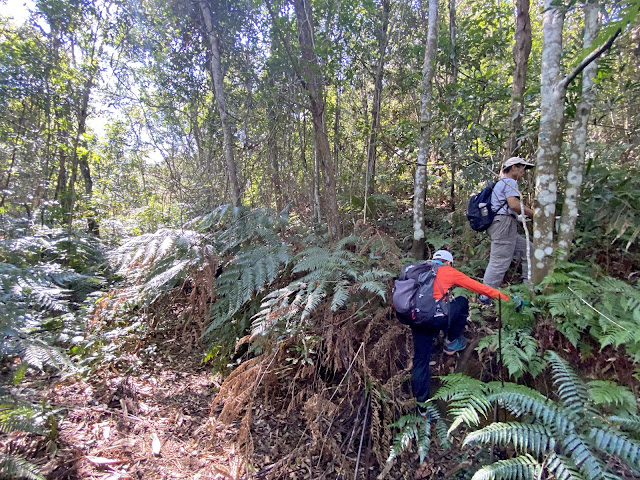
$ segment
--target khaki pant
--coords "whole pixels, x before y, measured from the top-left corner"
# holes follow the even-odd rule
[[[513,217],[509,215],[497,215],[488,230],[491,237],[491,250],[489,263],[484,275],[483,283],[494,288],[498,288],[502,283],[505,274],[513,260],[520,260],[522,267],[522,280],[528,279],[528,266],[532,260],[527,261],[526,254],[527,243],[524,237],[517,233],[518,221]],[[533,252],[533,245],[529,241],[531,255]]]

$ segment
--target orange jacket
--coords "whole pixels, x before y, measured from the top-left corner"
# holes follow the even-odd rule
[[[434,284],[434,298],[439,301],[445,295],[448,290],[454,286],[459,286],[480,294],[483,294],[491,298],[496,298],[501,297],[504,301],[509,301],[509,297],[498,290],[490,287],[470,278],[461,272],[450,266],[443,266],[438,268]]]

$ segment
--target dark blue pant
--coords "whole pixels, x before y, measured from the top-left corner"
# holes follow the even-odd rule
[[[412,377],[412,382],[413,392],[418,402],[424,402],[429,398],[430,376],[430,371],[429,364],[431,360],[434,339],[442,329],[449,340],[454,340],[463,334],[465,328],[469,310],[468,301],[466,297],[456,297],[450,302],[449,317],[440,317],[435,319],[429,325],[420,327],[412,326],[413,339],[414,343],[414,351]]]

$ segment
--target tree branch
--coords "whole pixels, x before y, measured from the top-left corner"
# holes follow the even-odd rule
[[[621,34],[622,29],[618,28],[614,34],[603,44],[583,59],[581,63],[576,66],[561,82],[561,85],[565,90],[571,82],[591,63],[595,60],[611,47],[616,38]]]
[[[291,46],[288,40],[283,33],[277,24],[278,17],[275,14],[271,2],[267,0],[266,4],[272,20],[272,22],[283,45],[296,75],[305,90],[307,89],[306,83],[297,63],[295,56],[293,55]]]

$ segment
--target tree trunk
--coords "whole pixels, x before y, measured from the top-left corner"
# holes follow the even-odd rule
[[[437,46],[437,28],[438,0],[429,0],[428,29],[422,77],[422,88],[419,143],[418,154],[418,162],[415,173],[413,220],[414,232],[413,243],[411,253],[415,259],[422,260],[424,256],[425,244],[425,209],[426,189],[427,163],[430,153],[430,132],[432,100],[432,86],[435,69]]]
[[[562,147],[564,119],[564,104],[567,88],[571,81],[609,48],[621,32],[620,28],[604,43],[588,55],[565,77],[561,79],[562,43],[562,34],[565,12],[563,6],[557,6],[555,0],[545,0],[545,11],[543,15],[543,44],[541,74],[541,112],[536,171],[536,196],[534,226],[533,283],[537,284],[549,273],[554,263],[554,233],[558,176],[558,163]]]
[[[561,259],[567,260],[574,236],[578,212],[578,205],[582,182],[587,140],[588,122],[595,95],[594,79],[597,73],[598,66],[596,60],[584,68],[582,80],[582,94],[581,101],[575,114],[572,141],[570,148],[569,165],[566,180],[565,196],[558,236],[557,247],[563,251]],[[583,45],[585,51],[590,49],[592,43],[598,34],[599,24],[599,6],[597,0],[588,0],[585,6],[585,21]]]
[[[309,109],[312,116],[315,138],[316,154],[324,181],[323,200],[329,232],[330,241],[335,242],[341,235],[341,227],[339,220],[335,174],[328,137],[328,132],[325,117],[325,106],[320,68],[315,51],[311,5],[309,0],[294,0],[294,7],[297,21],[298,33],[302,59],[302,82],[309,98]]]
[[[210,51],[210,60],[208,64],[214,90],[214,94],[223,132],[223,147],[228,177],[231,193],[232,202],[235,207],[241,205],[241,192],[239,179],[234,154],[234,143],[233,126],[228,111],[224,86],[224,78],[221,59],[219,39],[214,28],[214,18],[208,0],[200,0],[198,2],[204,23],[205,29],[205,35]]]
[[[565,88],[561,78],[562,38],[565,12],[564,7],[558,6],[554,0],[545,0],[545,9],[543,15],[543,43],[541,73],[541,112],[538,142],[538,152],[536,166],[536,198],[535,203],[533,279],[534,284],[539,283],[551,269],[554,249],[554,224],[556,208],[558,163],[560,156],[563,136]]]
[[[88,158],[88,154],[84,137],[86,130],[86,122],[88,115],[89,100],[97,72],[97,63],[103,51],[102,44],[98,49],[97,56],[96,53],[97,32],[94,37],[94,41],[89,61],[89,72],[85,82],[84,88],[80,105],[77,113],[78,119],[78,127],[74,141],[74,147],[72,157],[72,171],[69,186],[70,192],[70,199],[68,212],[68,229],[72,230],[73,215],[76,199],[75,183],[77,178],[77,171],[79,167],[85,186],[85,193],[88,201],[90,202],[92,197],[93,185]],[[87,219],[87,225],[89,233],[99,236],[99,227],[94,215],[90,213]],[[81,146],[85,147],[82,155],[79,150]]]
[[[0,208],[4,207],[10,185],[12,175],[16,160],[17,152],[22,140],[23,130],[27,107],[26,101],[23,101],[23,108],[18,125],[17,133],[13,145],[10,164],[7,170],[4,185],[0,202]]]
[[[456,9],[455,0],[449,0],[449,26],[450,52],[449,56],[451,73],[450,79],[450,83],[454,85],[458,82],[458,62],[456,48]],[[450,187],[450,208],[451,212],[455,212],[455,186],[456,166],[457,162],[456,155],[456,140],[455,136],[456,116],[455,111],[450,115],[449,128],[450,154],[451,186]]]
[[[528,62],[532,46],[532,36],[530,18],[530,4],[529,0],[516,0],[516,16],[515,43],[513,51],[514,63],[514,71],[512,83],[510,107],[509,112],[509,137],[506,143],[503,156],[505,160],[518,154],[519,147],[518,136],[522,127],[524,111],[524,95],[526,88],[526,79]]]
[[[389,33],[390,0],[382,0],[382,15],[380,29],[378,39],[378,51],[379,55],[374,80],[374,90],[371,117],[369,136],[367,148],[367,168],[365,180],[365,220],[366,218],[366,206],[367,198],[375,192],[375,176],[377,149],[376,143],[379,126],[379,118],[380,112],[386,50],[388,45]]]

